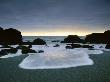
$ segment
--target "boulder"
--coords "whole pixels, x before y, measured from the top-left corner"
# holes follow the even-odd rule
[[[16,44],[20,44],[22,41],[22,37],[21,32],[17,30],[12,28],[6,29],[0,28],[0,44],[11,44],[9,45]]]
[[[16,47],[16,49],[21,49],[22,50],[22,54],[34,53],[38,53],[34,50],[30,49],[30,47],[29,46],[25,46],[19,45],[21,46]]]
[[[81,45],[79,44],[70,44],[72,45],[68,45],[64,48],[69,49],[80,48],[81,48]]]
[[[105,44],[109,42],[110,40],[110,30],[108,30],[103,33],[93,33],[86,36],[85,40],[86,44],[87,42],[92,43],[100,44],[101,43]]]
[[[0,52],[0,56],[6,55],[10,53],[13,54],[17,53],[18,50],[16,48],[13,48],[9,49],[2,49]]]
[[[67,46],[64,48],[68,49],[72,49],[72,46]]]
[[[108,49],[110,49],[110,43],[108,43],[105,48]]]
[[[42,39],[38,38],[34,40],[32,44],[35,45],[45,45],[47,43]]]
[[[61,45],[58,44],[56,44],[52,47],[59,47]]]
[[[92,46],[86,45],[82,45],[82,48],[95,48]]]
[[[44,53],[44,51],[42,50],[38,50],[37,54],[38,53]]]
[[[69,35],[68,37],[64,39],[65,40],[60,42],[62,43],[80,43],[84,41],[81,39],[76,35]]]

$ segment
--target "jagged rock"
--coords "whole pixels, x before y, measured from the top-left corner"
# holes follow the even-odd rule
[[[104,44],[109,42],[110,40],[110,30],[108,30],[103,33],[93,33],[86,36],[85,41],[86,42],[100,44],[100,43],[104,43]]]
[[[18,44],[22,42],[22,37],[21,32],[17,30],[12,28],[6,29],[5,30],[2,28],[0,28],[0,44]]]
[[[79,43],[84,41],[81,39],[76,35],[69,35],[68,37],[64,39],[65,40],[60,42],[62,43]]]
[[[33,43],[35,45],[45,45],[47,43],[42,39],[38,38],[34,40]]]
[[[58,44],[56,44],[52,47],[59,47],[61,45]]]

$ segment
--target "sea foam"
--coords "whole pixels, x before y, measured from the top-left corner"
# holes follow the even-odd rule
[[[88,65],[93,65],[93,61],[89,58],[89,56],[87,52],[87,50],[79,49],[65,49],[64,46],[62,46],[55,48],[51,46],[46,48],[42,47],[43,50],[44,48],[44,53],[38,53],[31,55],[30,55],[23,60],[19,65],[20,68],[27,69],[56,69],[61,68],[59,69],[64,68],[75,67],[79,66]],[[33,49],[36,49],[34,48],[38,49],[37,45],[36,48],[34,45]]]

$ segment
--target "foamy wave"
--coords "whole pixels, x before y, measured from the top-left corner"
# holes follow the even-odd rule
[[[52,69],[65,68],[74,67],[86,65],[92,65],[93,63],[93,62],[89,57],[87,52],[86,51],[86,50],[79,49],[81,50],[73,49],[67,49],[69,50],[64,49],[63,45],[62,47],[58,48],[48,47],[50,48],[45,48],[44,50],[45,52],[40,54],[36,53],[38,54],[30,55],[23,60],[19,65],[20,68],[27,69]]]

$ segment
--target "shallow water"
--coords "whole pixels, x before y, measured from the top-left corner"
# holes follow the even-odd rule
[[[10,58],[4,59],[0,59],[0,82],[110,82],[110,52],[104,52],[104,53],[100,55],[99,54],[93,55],[95,54],[91,54],[90,57],[94,62],[96,64],[92,65],[89,65],[70,68],[62,69],[48,69],[44,70],[46,69],[38,70],[39,69],[35,70],[30,70],[22,69],[17,66],[26,56],[26,55]]]

